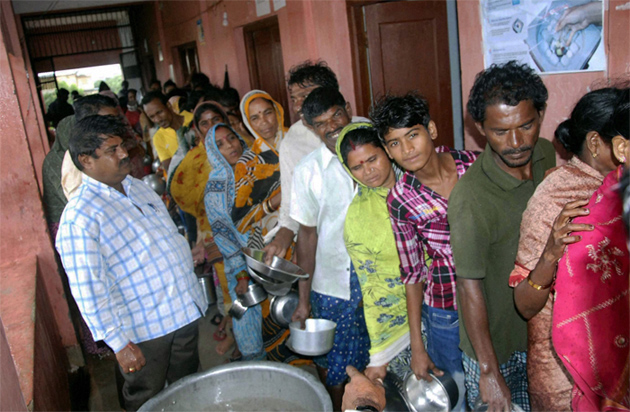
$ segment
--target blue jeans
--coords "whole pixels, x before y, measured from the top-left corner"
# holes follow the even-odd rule
[[[453,378],[457,384],[459,391],[459,399],[457,404],[452,407],[453,411],[465,411],[465,395],[464,374],[462,362],[462,352],[459,348],[459,325],[458,312],[454,311],[434,308],[423,303],[422,312],[422,320],[424,332],[426,336],[426,349],[428,354],[436,367],[449,373]]]

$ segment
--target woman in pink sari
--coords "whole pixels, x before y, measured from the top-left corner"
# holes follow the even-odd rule
[[[553,314],[553,342],[555,350],[574,380],[575,384],[572,395],[572,410],[577,411],[606,410],[630,410],[629,374],[630,322],[629,280],[630,268],[629,253],[626,242],[627,233],[622,217],[622,201],[617,187],[623,170],[620,165],[616,170],[607,175],[601,187],[594,193],[586,207],[589,213],[575,218],[572,223],[576,225],[588,225],[594,229],[587,231],[573,232],[570,236],[582,238],[577,242],[568,245],[564,255],[559,262],[555,284],[556,298]],[[612,140],[613,154],[618,163],[624,164],[629,158],[630,98],[627,88],[619,101],[615,117],[616,135]],[[566,223],[558,219],[554,225],[560,226]]]

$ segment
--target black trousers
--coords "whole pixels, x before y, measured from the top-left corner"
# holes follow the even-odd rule
[[[121,405],[126,411],[137,411],[144,403],[162,390],[167,382],[171,384],[183,377],[197,372],[199,368],[198,337],[198,320],[162,337],[140,343],[136,343],[141,350],[146,360],[146,365],[139,371],[131,373],[124,373],[118,364],[116,373],[124,379],[121,390],[123,405]]]

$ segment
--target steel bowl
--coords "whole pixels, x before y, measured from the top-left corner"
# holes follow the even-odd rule
[[[143,166],[149,166],[152,164],[151,155],[150,157],[147,153],[143,158]]]
[[[231,316],[236,319],[241,319],[242,317],[248,309],[248,307],[243,306],[241,302],[238,299],[233,301],[231,306],[228,312],[230,316]]]
[[[271,279],[266,278],[259,274],[255,271],[248,267],[248,271],[252,279],[263,286],[266,291],[270,294],[276,296],[283,296],[289,293],[292,286],[292,282],[282,282]]]
[[[162,178],[155,174],[150,174],[142,178],[142,181],[154,190],[157,194],[161,196],[164,192],[166,188],[166,184]]]
[[[333,411],[332,402],[325,388],[316,377],[308,372],[296,367],[276,362],[262,361],[247,361],[226,364],[185,377],[175,382],[146,402],[139,410],[144,412],[155,411],[169,412],[174,411],[317,411],[329,412]]]
[[[274,296],[270,302],[270,315],[272,320],[281,327],[286,328],[290,325],[292,316],[296,309],[299,302],[299,295],[295,292],[291,292],[284,296]]]
[[[261,285],[255,284],[249,284],[246,294],[241,294],[237,295],[239,302],[245,307],[250,307],[255,305],[261,302],[267,298],[267,293]]]
[[[306,279],[310,276],[303,271],[300,267],[287,260],[274,256],[270,265],[265,264],[264,261],[265,252],[261,250],[244,247],[242,250],[245,256],[246,262],[248,266],[264,276],[270,278],[284,282],[293,282],[299,279]]]
[[[413,411],[418,412],[440,411],[447,412],[451,410],[457,404],[459,397],[459,391],[456,383],[450,374],[446,372],[440,377],[431,374],[432,381],[418,380],[413,372],[409,372],[406,377],[403,385],[405,398]]]
[[[327,353],[333,348],[336,327],[336,323],[332,321],[324,319],[306,319],[305,324],[305,329],[300,329],[300,322],[291,322],[289,326],[290,329],[291,343],[292,350],[297,353],[308,356],[319,356]]]

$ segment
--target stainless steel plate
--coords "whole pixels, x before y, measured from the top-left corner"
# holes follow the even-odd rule
[[[293,282],[299,279],[306,279],[310,276],[303,271],[300,267],[287,260],[274,256],[271,265],[264,264],[264,252],[261,250],[245,247],[242,248],[248,267],[267,277],[284,282]]]

